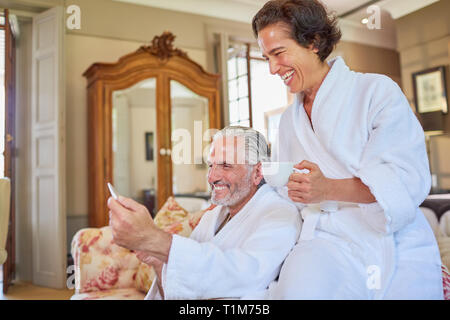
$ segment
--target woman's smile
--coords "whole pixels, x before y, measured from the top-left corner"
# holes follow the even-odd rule
[[[284,81],[285,85],[289,86],[290,83],[293,78],[293,77],[295,73],[295,71],[293,70],[291,70],[289,71],[284,74],[280,76],[283,81]]]

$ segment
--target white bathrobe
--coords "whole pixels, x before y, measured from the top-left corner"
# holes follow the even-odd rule
[[[370,205],[339,203],[339,211],[320,214],[316,223],[308,212],[315,207],[310,206],[302,210],[302,215],[305,219],[300,240],[284,263],[278,282],[273,282],[266,291],[245,298],[292,299],[443,299],[443,293],[440,255],[433,233],[424,216],[418,208],[429,192],[431,181],[423,131],[400,88],[391,79],[382,75],[357,73],[349,70],[342,58],[338,57],[329,63],[331,68],[316,96],[313,106],[310,122],[303,106],[303,94],[298,94],[294,102],[281,117],[278,147],[274,151],[274,160],[299,162],[306,160],[317,164],[326,177],[334,179],[359,178],[369,187],[377,202]]]
[[[174,234],[167,264],[163,266],[162,277],[162,284],[164,289],[165,299],[201,299],[224,298],[239,298],[253,291],[263,290],[278,276],[282,263],[297,241],[301,227],[301,218],[297,209],[292,203],[282,198],[269,185],[263,185],[240,211],[215,235],[217,229],[227,216],[227,208],[219,206],[205,213],[189,239]],[[155,280],[145,299],[161,299]]]

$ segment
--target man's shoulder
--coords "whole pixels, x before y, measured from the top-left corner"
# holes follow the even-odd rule
[[[268,190],[267,191],[266,197],[263,198],[267,201],[264,205],[264,209],[269,212],[273,210],[286,212],[288,214],[298,214],[298,210],[296,206],[295,206],[293,202],[283,198],[275,189],[268,185],[267,186]]]

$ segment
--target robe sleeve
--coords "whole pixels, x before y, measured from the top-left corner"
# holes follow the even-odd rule
[[[212,242],[199,242],[193,239],[174,235],[168,261],[164,267],[162,281],[166,300],[180,299],[239,298],[250,292],[265,289],[271,281],[277,277],[282,263],[296,242],[300,231],[300,218],[295,208],[290,206],[271,211],[269,215],[264,215],[254,230],[249,230],[249,234],[243,246],[238,248],[222,249]]]
[[[431,179],[423,129],[412,111],[406,98],[397,84],[387,78],[383,78],[377,85],[369,108],[368,119],[369,138],[363,152],[359,170],[356,175],[370,190],[378,202],[366,205],[361,204],[362,212],[367,222],[379,232],[387,234],[396,232],[413,221],[418,207],[428,195],[431,185]]]

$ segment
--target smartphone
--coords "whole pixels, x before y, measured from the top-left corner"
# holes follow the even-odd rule
[[[118,200],[118,196],[119,196],[117,192],[113,186],[109,182],[107,183],[111,196],[116,200]]]

